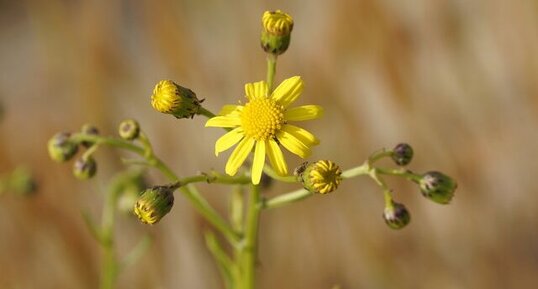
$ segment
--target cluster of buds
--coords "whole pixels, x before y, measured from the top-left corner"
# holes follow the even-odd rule
[[[458,184],[451,178],[442,173],[435,171],[431,171],[421,175],[415,175],[413,181],[417,183],[423,196],[432,201],[439,204],[448,204],[452,199]],[[393,229],[400,229],[406,226],[410,221],[410,213],[404,205],[393,201],[391,196],[391,192],[386,192],[389,197],[384,210],[383,217],[387,225]],[[393,148],[390,152],[390,156],[395,163],[399,166],[407,166],[411,161],[413,157],[413,148],[408,144],[404,143],[400,143]]]
[[[86,180],[93,177],[97,170],[97,164],[92,155],[95,150],[95,143],[89,140],[79,141],[75,139],[71,133],[62,132],[56,134],[49,140],[48,145],[49,156],[50,156],[52,160],[59,162],[66,162],[73,158],[77,154],[80,145],[81,146],[88,149],[80,158],[76,160],[73,166],[73,175],[80,180]],[[95,136],[99,135],[98,129],[94,126],[86,123],[80,130],[81,135]]]
[[[80,148],[86,149],[84,153],[73,163],[73,174],[77,179],[84,180],[92,178],[97,173],[97,163],[93,155],[97,149],[97,143],[99,134],[99,130],[93,125],[89,124],[84,124],[79,132],[74,134],[66,132],[61,132],[54,135],[48,142],[48,152],[51,159],[57,162],[66,162],[74,158]],[[140,126],[136,120],[128,119],[121,122],[118,129],[118,133],[121,138],[125,140],[132,141],[138,138],[140,134]]]

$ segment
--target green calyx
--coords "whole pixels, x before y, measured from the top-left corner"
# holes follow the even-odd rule
[[[291,38],[291,34],[278,35],[267,31],[262,31],[261,38],[261,46],[265,52],[270,54],[279,55],[283,53],[288,49],[290,42]]]

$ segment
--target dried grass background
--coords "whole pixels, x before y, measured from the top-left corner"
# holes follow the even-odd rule
[[[452,205],[442,206],[424,200],[415,186],[391,179],[396,199],[404,202],[412,212],[412,224],[400,232],[387,229],[381,217],[383,206],[381,191],[366,177],[346,181],[336,193],[262,213],[258,278],[260,288],[344,288],[534,288],[538,282],[538,153],[538,2],[533,0],[415,1],[364,0],[308,1],[118,1],[0,0],[0,101],[6,110],[0,125],[0,172],[8,172],[21,163],[31,168],[39,181],[39,194],[29,199],[8,195],[0,196],[0,288],[96,288],[99,271],[99,249],[82,223],[81,210],[99,216],[106,181],[123,166],[116,151],[104,148],[98,152],[99,171],[96,178],[85,183],[73,180],[70,165],[56,164],[47,157],[46,142],[56,131],[76,131],[85,122],[96,123],[104,134],[114,134],[119,121],[134,116],[153,140],[157,154],[166,158],[177,173],[187,175],[213,168],[222,169],[228,154],[215,159],[212,146],[222,131],[203,128],[203,117],[182,121],[154,112],[149,104],[150,91],[159,79],[172,79],[195,91],[212,111],[243,96],[243,83],[265,79],[265,55],[259,47],[260,18],[264,9],[283,9],[294,16],[295,26],[289,51],[279,59],[276,81],[300,74],[307,85],[300,104],[315,103],[325,106],[325,118],[305,125],[323,141],[314,151],[313,159],[333,159],[345,168],[360,164],[372,151],[404,141],[413,145],[417,156],[410,167],[419,171],[438,169],[457,179],[460,185]],[[222,288],[218,274],[205,247],[201,233],[208,227],[181,196],[177,198],[173,212],[155,227],[144,226],[127,216],[120,216],[117,233],[119,252],[124,255],[146,231],[152,234],[156,242],[138,264],[126,270],[119,280],[119,288]],[[227,193],[222,186],[203,187],[204,193],[224,213]],[[268,194],[275,195],[296,187],[277,185]],[[153,171],[151,182],[158,184],[165,180]],[[290,167],[299,164],[300,159],[289,157]]]

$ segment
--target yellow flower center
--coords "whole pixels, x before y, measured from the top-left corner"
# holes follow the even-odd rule
[[[272,99],[268,98],[255,98],[246,104],[243,109],[241,115],[241,121],[242,127],[246,136],[253,138],[258,141],[268,140],[274,138],[277,131],[281,129],[284,119],[283,108]]]
[[[158,83],[153,92],[151,105],[158,111],[164,113],[172,113],[181,103],[181,99],[178,95],[178,91],[177,86],[173,81],[167,80],[163,80]]]

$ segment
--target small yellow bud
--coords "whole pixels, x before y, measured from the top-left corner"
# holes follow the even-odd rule
[[[141,222],[148,224],[154,224],[160,221],[166,214],[170,212],[174,202],[173,192],[180,186],[178,182],[167,186],[155,186],[144,191],[134,206],[134,212]]]
[[[294,23],[291,16],[279,10],[274,11],[265,11],[262,17],[262,22],[263,30],[261,36],[261,45],[265,52],[277,55],[284,53],[287,49],[289,45],[291,37],[291,33]]]
[[[151,103],[154,109],[162,113],[174,115],[177,118],[191,118],[198,113],[202,101],[198,100],[194,92],[177,84],[170,80],[161,80],[155,87],[151,99]]]
[[[336,190],[342,179],[341,175],[342,172],[338,165],[329,160],[322,160],[309,164],[295,171],[299,179],[303,184],[304,188],[311,192],[323,194],[332,192],[332,191]]]

